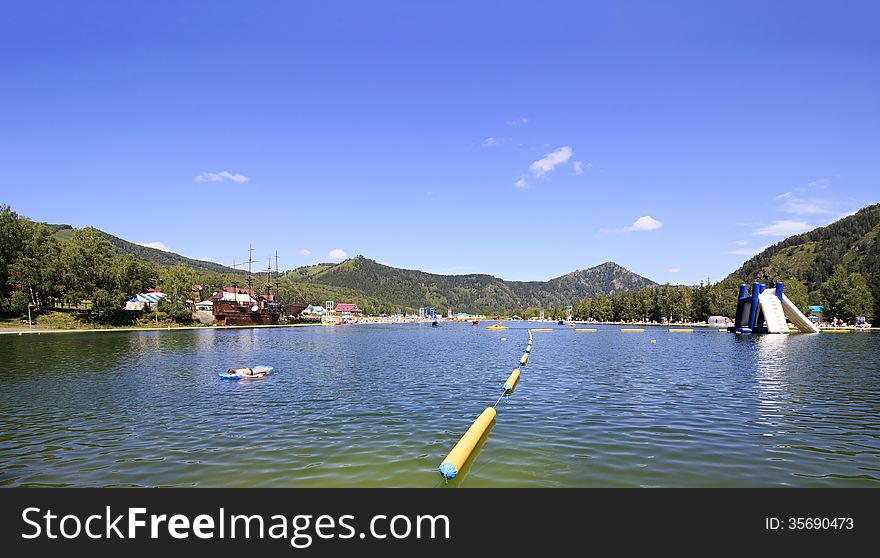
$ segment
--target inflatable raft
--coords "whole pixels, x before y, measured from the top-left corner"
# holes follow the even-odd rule
[[[248,379],[257,379],[265,377],[273,372],[274,368],[270,366],[257,366],[250,368],[230,369],[225,372],[219,373],[218,376],[223,379],[235,380]]]

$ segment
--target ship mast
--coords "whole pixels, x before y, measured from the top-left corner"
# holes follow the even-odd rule
[[[266,269],[267,274],[266,281],[267,281],[266,285],[267,293],[267,299],[271,297],[271,274],[272,270],[271,265],[271,256],[270,254],[267,270]]]
[[[248,266],[248,276],[247,280],[248,288],[248,295],[252,296],[253,291],[252,286],[252,263],[255,263],[252,259],[252,254],[253,250],[252,245],[249,245],[249,258],[247,262]]]
[[[234,299],[236,301],[238,300],[237,295],[237,280],[235,279],[235,275],[233,275],[233,279],[232,284],[235,291],[235,295],[236,295]],[[234,269],[242,265],[241,263],[237,264],[236,264],[234,258],[231,265],[231,267]],[[222,284],[221,286],[221,292],[222,290]]]

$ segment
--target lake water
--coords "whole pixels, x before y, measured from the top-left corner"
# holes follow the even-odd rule
[[[776,486],[827,487],[880,486],[880,333],[738,336],[711,329],[671,334],[664,328],[649,328],[643,333],[624,333],[609,325],[592,334],[554,325],[554,332],[536,332],[529,363],[513,396],[499,403],[497,422],[484,439],[480,453],[460,477],[445,485],[436,468],[481,410],[495,402],[526,346],[528,322],[511,322],[505,331],[487,331],[483,322],[478,328],[467,324],[318,327],[0,336],[0,486],[445,487],[753,487]],[[218,379],[217,373],[231,367],[271,364],[278,373],[266,379],[236,382]]]

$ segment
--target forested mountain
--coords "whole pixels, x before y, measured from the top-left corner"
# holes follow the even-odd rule
[[[600,295],[610,296],[625,291],[637,291],[643,288],[656,286],[656,283],[644,277],[638,275],[613,262],[606,262],[585,270],[579,270],[546,282],[550,290],[562,293],[569,293],[577,298],[592,297]]]
[[[200,272],[225,274],[234,273],[246,273],[244,271],[208,261],[192,259],[172,252],[168,252],[149,247],[136,244],[96,229],[106,239],[117,254],[130,254],[139,259],[165,266],[181,264]],[[70,239],[74,230],[69,224],[47,224],[48,229],[53,232],[56,237],[62,240]]]
[[[580,270],[545,282],[506,281],[486,274],[442,275],[387,266],[361,256],[336,264],[323,264],[301,267],[286,274],[290,280],[303,283],[315,283],[357,289],[370,296],[381,298],[397,305],[412,308],[431,306],[443,309],[450,307],[475,312],[488,312],[531,307],[562,307],[583,298],[636,290],[656,284],[610,261],[588,269]]]
[[[726,281],[751,283],[756,280],[764,282],[793,278],[803,282],[809,292],[819,291],[824,283],[832,276],[838,266],[843,266],[846,270],[862,272],[870,282],[876,283],[880,277],[880,244],[877,239],[880,234],[880,203],[864,208],[853,214],[824,227],[790,237],[764,250],[747,261],[738,269],[729,275]]]

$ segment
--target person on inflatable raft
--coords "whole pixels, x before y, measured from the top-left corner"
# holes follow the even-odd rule
[[[228,369],[227,374],[231,376],[234,375],[238,375],[243,377],[247,377],[254,378],[265,376],[267,373],[264,371],[255,371],[250,368],[242,368],[238,369]]]

